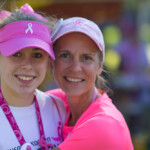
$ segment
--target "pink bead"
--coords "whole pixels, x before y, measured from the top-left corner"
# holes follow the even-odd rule
[[[30,145],[29,144],[26,148],[26,150],[32,150]]]

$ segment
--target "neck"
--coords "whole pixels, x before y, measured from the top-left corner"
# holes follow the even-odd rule
[[[71,113],[71,115],[69,121],[69,125],[71,126],[75,125],[75,124],[80,117],[83,113],[89,106],[92,102],[94,95],[94,91],[90,92],[92,93],[86,93],[82,95],[78,96],[67,96],[67,98],[69,105]],[[99,96],[94,97],[96,98]]]
[[[3,96],[5,99],[8,105],[16,107],[21,107],[28,106],[32,104],[34,100],[34,92],[33,92],[29,94],[22,94],[18,93],[13,90],[7,88],[7,91],[5,88],[1,87],[1,89]]]

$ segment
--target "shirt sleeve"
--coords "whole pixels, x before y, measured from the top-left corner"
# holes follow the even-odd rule
[[[132,146],[128,146],[125,144],[126,137],[125,139],[126,134],[123,128],[119,123],[119,122],[108,116],[103,115],[100,117],[94,117],[88,120],[83,122],[77,126],[75,126],[70,136],[62,143],[58,146],[61,150],[133,150]]]
[[[59,88],[51,90],[44,92],[47,94],[51,94],[61,99],[62,100],[66,99],[65,98],[65,93]]]

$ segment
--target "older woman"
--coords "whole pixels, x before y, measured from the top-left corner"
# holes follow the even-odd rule
[[[61,24],[58,24],[59,29],[53,38],[53,45],[56,59],[52,64],[52,69],[53,75],[57,83],[61,89],[57,89],[46,93],[50,93],[60,98],[65,102],[68,113],[68,118],[65,123],[63,128],[64,142],[54,149],[69,150],[133,150],[133,148],[130,135],[129,130],[123,116],[117,109],[114,105],[111,100],[106,93],[108,92],[105,80],[99,76],[102,72],[102,68],[104,59],[104,43],[103,36],[98,26],[93,22],[87,19],[78,17],[75,17],[64,20]]]

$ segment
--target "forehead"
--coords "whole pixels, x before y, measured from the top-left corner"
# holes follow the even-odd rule
[[[40,50],[43,51],[41,48],[35,47],[27,47],[22,49],[19,51],[26,50],[31,50],[36,51]]]
[[[36,47],[26,47],[28,48],[24,48],[20,50],[17,52],[15,53],[22,52],[27,52],[25,53],[34,52],[41,52],[46,53],[43,49]]]
[[[69,48],[78,50],[76,49],[85,49],[85,51],[94,50],[95,50],[96,53],[98,50],[98,48],[95,42],[90,38],[86,35],[82,33],[76,32],[72,33],[70,33],[63,36],[58,39],[54,44],[54,50],[64,49]]]

